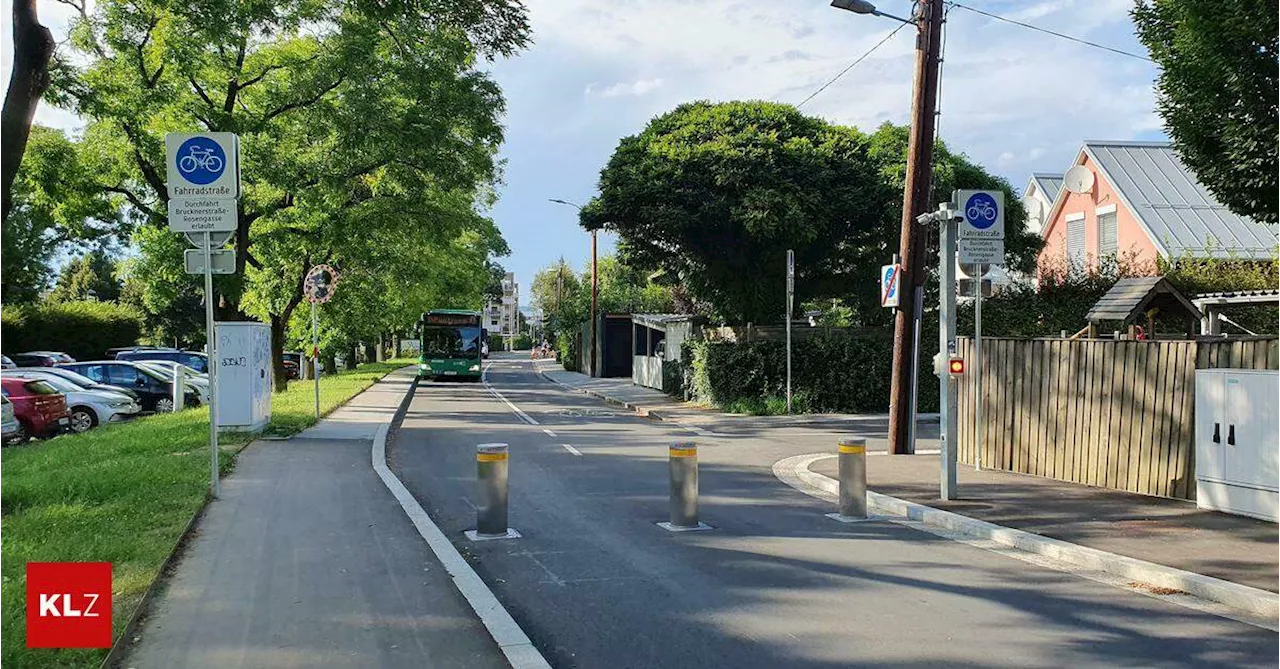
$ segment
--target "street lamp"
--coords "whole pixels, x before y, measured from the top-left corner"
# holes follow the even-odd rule
[[[865,0],[833,0],[830,6],[859,14],[879,16],[896,20],[909,25],[917,25],[916,21],[907,19],[879,11],[872,3]]]
[[[597,262],[597,232],[594,228],[591,232],[591,296],[589,362],[588,373],[594,377],[597,346],[597,301],[598,297]],[[561,199],[549,198],[550,202],[574,207],[581,213],[583,206]]]

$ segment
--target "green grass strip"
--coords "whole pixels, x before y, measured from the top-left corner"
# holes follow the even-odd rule
[[[0,661],[4,666],[31,668],[98,667],[107,649],[26,649],[25,644],[25,566],[26,562],[105,561],[113,563],[113,624],[116,637],[121,633],[190,519],[205,501],[209,482],[208,411],[202,408],[99,427],[88,432],[2,449],[3,478],[0,491],[0,545],[3,555],[0,612],[2,623]],[[287,391],[272,396],[272,417],[266,435],[289,436],[315,423],[313,381],[292,381]],[[358,369],[320,378],[321,414],[330,413],[392,370],[415,362],[405,359],[361,365]],[[220,435],[220,467],[225,476],[238,452],[253,438],[246,434]]]

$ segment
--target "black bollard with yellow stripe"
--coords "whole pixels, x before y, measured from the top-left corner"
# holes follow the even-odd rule
[[[477,527],[476,534],[481,538],[508,537],[508,507],[507,503],[508,473],[508,445],[504,443],[478,444],[476,448],[478,492],[479,502],[476,507],[477,515]]]
[[[862,519],[867,517],[866,462],[866,440],[860,437],[850,437],[840,439],[838,450],[839,500],[839,516],[843,519]]]

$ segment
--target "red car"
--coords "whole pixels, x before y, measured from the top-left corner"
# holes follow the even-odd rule
[[[20,427],[17,434],[10,438],[10,442],[20,443],[31,437],[49,437],[68,430],[70,426],[70,417],[65,397],[46,381],[16,378],[0,379],[3,395],[10,400]]]

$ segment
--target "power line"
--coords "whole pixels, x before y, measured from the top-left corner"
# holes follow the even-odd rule
[[[958,3],[952,2],[951,5],[978,14],[1001,21],[1051,35],[1074,42],[1122,55],[1154,63],[1151,58],[1138,54],[1107,46],[1026,23],[994,14]]]
[[[872,54],[876,50],[890,39],[907,24],[903,23],[898,26],[867,51],[845,68],[802,101],[795,107],[800,108],[834,83],[850,70]]]

